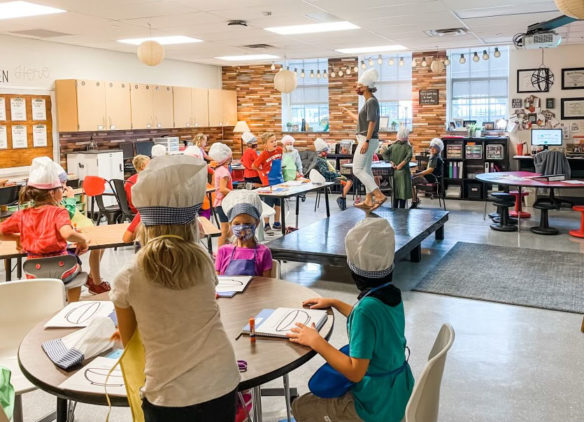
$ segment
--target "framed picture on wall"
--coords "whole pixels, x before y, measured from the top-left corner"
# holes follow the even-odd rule
[[[537,88],[533,86],[531,79],[534,72],[539,69],[517,69],[517,93],[527,93],[548,92],[549,89],[542,91],[538,90]]]
[[[514,109],[519,108],[523,108],[523,100],[520,98],[516,98],[512,99],[512,108]]]
[[[547,109],[551,109],[555,108],[555,99],[553,98],[546,98],[546,107]]]
[[[561,98],[561,120],[584,120],[584,97],[580,97],[576,98]]]
[[[562,90],[577,89],[584,89],[584,68],[567,68],[562,70]]]
[[[483,122],[483,124],[482,125],[484,130],[494,130],[495,128],[495,123],[493,122]]]

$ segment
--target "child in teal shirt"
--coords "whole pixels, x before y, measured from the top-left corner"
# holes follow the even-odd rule
[[[315,328],[300,324],[288,335],[291,341],[308,346],[323,356],[330,366],[354,383],[343,396],[332,398],[320,398],[310,392],[293,401],[293,412],[297,422],[330,421],[400,422],[405,414],[406,406],[414,386],[414,378],[406,359],[405,316],[400,290],[391,284],[395,244],[395,233],[385,218],[367,217],[347,233],[345,241],[348,264],[360,293],[357,304],[353,306],[335,299],[315,298],[304,301],[302,305],[317,309],[332,307],[347,317],[347,325],[349,341],[349,356],[330,345]]]

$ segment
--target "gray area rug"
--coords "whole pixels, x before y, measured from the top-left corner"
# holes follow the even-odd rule
[[[578,313],[584,313],[584,254],[506,247],[458,242],[434,268],[430,270],[414,290],[431,293],[517,305]]]

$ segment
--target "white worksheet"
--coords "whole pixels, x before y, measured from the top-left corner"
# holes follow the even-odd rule
[[[12,145],[13,149],[18,149],[27,148],[28,146],[27,131],[27,127],[23,125],[13,125],[12,128]]]
[[[105,394],[107,386],[107,393],[111,395],[122,396],[126,395],[126,391],[122,372],[119,364],[112,372],[112,368],[117,364],[117,359],[113,359],[104,357],[97,357],[82,368],[69,378],[59,385],[60,389],[79,392],[90,393]]]
[[[98,317],[108,317],[114,310],[113,302],[109,301],[80,301],[69,304],[45,324],[45,328],[81,327],[85,327],[93,320]]]
[[[4,97],[0,97],[0,121],[6,121],[6,106],[5,99]]]
[[[251,281],[252,277],[250,276],[218,276],[218,280],[219,282],[216,287],[216,293],[231,292],[243,292],[249,282]]]
[[[27,121],[26,110],[26,102],[25,98],[19,97],[15,97],[10,99],[11,113],[11,121]]]
[[[0,125],[0,149],[7,149],[7,127],[2,125],[1,127]]]
[[[39,125],[37,125],[33,126],[33,147],[46,147],[47,145],[47,126],[43,124]]]
[[[45,99],[40,98],[36,98],[31,100],[32,115],[32,120],[37,121],[46,121],[46,103]]]

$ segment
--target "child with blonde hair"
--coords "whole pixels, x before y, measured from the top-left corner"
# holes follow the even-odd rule
[[[261,135],[261,139],[265,144],[264,149],[254,163],[252,167],[259,172],[260,176],[264,181],[263,185],[273,186],[284,182],[282,171],[282,158],[283,152],[281,147],[277,146],[276,135],[272,132],[266,132]],[[275,209],[274,224],[274,230],[281,230],[280,217],[280,208],[281,204],[279,199],[271,197],[265,197],[264,202]],[[269,219],[266,217],[265,222],[264,230],[267,235],[274,235],[269,223]]]
[[[129,177],[124,185],[124,188],[129,206],[132,212],[136,215],[137,211],[133,204],[132,200],[131,191],[132,186],[136,184],[139,175],[146,167],[150,161],[149,157],[145,155],[137,155],[133,158],[132,163],[137,173]]]
[[[188,156],[167,156],[153,160],[132,189],[135,204],[141,216],[143,228],[138,235],[142,248],[131,263],[120,272],[116,278],[110,296],[116,308],[119,332],[124,345],[128,344],[135,331],[139,331],[145,351],[145,385],[141,388],[145,422],[188,421],[204,421],[233,422],[236,414],[236,393],[240,378],[233,348],[222,324],[215,294],[217,279],[211,257],[198,243],[197,213],[203,201],[206,183],[206,164],[200,159]]]

